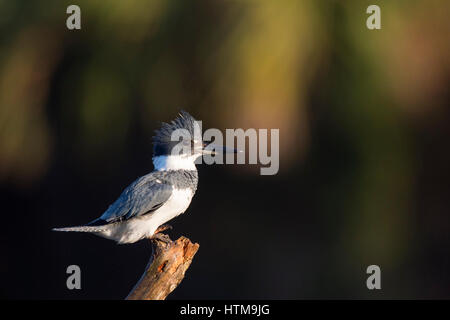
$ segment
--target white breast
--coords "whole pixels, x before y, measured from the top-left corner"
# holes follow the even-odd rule
[[[170,197],[163,206],[150,215],[147,223],[151,226],[147,235],[148,237],[153,235],[155,230],[161,225],[181,214],[184,213],[189,206],[193,196],[193,193],[191,189],[174,189]]]
[[[107,238],[115,240],[119,243],[133,243],[144,238],[149,238],[153,235],[157,228],[170,220],[186,211],[193,197],[193,193],[191,189],[173,189],[171,196],[161,207],[153,212],[134,218],[122,223],[110,224],[105,232],[100,233],[99,235]]]

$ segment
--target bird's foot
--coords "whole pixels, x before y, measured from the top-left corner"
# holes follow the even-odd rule
[[[161,233],[156,233],[149,239],[152,241],[160,241],[168,245],[172,243],[172,241],[168,235]]]
[[[156,230],[154,234],[156,234],[160,233],[164,231],[173,229],[173,227],[172,226],[168,224],[164,224],[164,225],[159,226]]]

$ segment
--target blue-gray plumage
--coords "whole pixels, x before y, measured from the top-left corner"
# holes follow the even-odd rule
[[[168,171],[166,172],[156,171],[139,178],[123,191],[119,198],[109,207],[101,217],[88,224],[89,225],[102,225],[106,223],[111,223],[118,222],[150,213],[161,207],[171,196],[173,188],[180,189],[190,188],[195,192],[197,185],[198,178],[197,171],[183,171]]]
[[[154,236],[160,226],[182,213],[187,209],[197,188],[198,176],[194,161],[203,154],[214,153],[201,139],[195,119],[186,112],[181,110],[180,116],[169,124],[164,123],[153,138],[153,155],[154,171],[136,180],[124,190],[117,200],[97,219],[83,226],[52,229],[56,231],[65,231],[88,232],[122,243],[132,243],[144,238],[150,238]],[[185,130],[190,140],[185,139],[181,141],[186,148],[173,152],[180,142],[179,140],[174,141],[172,134],[177,130]]]

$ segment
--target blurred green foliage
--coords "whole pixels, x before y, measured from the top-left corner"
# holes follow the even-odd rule
[[[47,174],[60,142],[82,158],[103,161],[125,149],[129,132],[138,129],[148,140],[159,121],[171,119],[179,109],[186,108],[209,127],[280,128],[280,175],[288,176],[313,159],[318,160],[310,166],[318,175],[311,178],[311,183],[319,183],[323,219],[340,226],[335,243],[336,260],[344,270],[350,269],[355,257],[363,264],[390,262],[403,263],[413,239],[411,215],[419,167],[414,130],[441,116],[447,107],[449,71],[449,1],[312,1],[159,1],[77,1],[82,13],[82,30],[69,32],[65,26],[67,1],[49,1],[1,0],[0,5],[0,181],[20,187],[36,184]],[[371,31],[366,28],[366,7],[374,2],[381,7],[382,30]],[[328,145],[335,145],[340,151],[322,151],[316,128],[326,126]],[[248,167],[239,172],[254,174]],[[320,155],[338,157],[316,158]]]

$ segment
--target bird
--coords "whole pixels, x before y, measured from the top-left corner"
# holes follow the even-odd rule
[[[168,123],[163,122],[160,129],[156,130],[152,140],[153,144],[153,154],[152,159],[154,167],[153,171],[137,179],[127,187],[100,217],[84,225],[72,227],[53,228],[52,231],[77,232],[84,232],[89,233],[124,244],[134,243],[145,238],[164,240],[160,237],[161,232],[171,228],[166,222],[184,213],[188,208],[197,189],[198,179],[198,173],[195,162],[200,157],[205,154],[216,154],[220,152],[238,153],[236,149],[216,145],[203,141],[199,124],[188,112],[182,110],[176,118]],[[181,141],[173,138],[178,133],[182,137]]]

